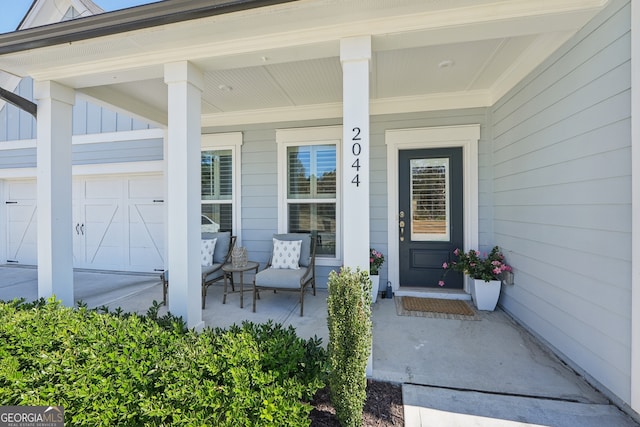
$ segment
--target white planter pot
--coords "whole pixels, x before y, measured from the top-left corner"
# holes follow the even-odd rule
[[[475,279],[468,277],[469,285],[474,303],[474,304],[478,310],[489,311],[493,311],[497,304],[500,295],[501,287],[501,280],[495,280],[487,282],[481,279]]]
[[[372,303],[376,302],[379,290],[379,275],[370,275],[370,279],[372,283]]]

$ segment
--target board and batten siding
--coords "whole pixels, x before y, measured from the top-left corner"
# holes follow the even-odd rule
[[[630,403],[631,329],[631,238],[630,2],[616,0],[532,73],[491,108],[493,143],[494,241],[504,250],[507,260],[515,268],[515,286],[503,286],[502,307],[564,355],[568,362],[626,403]]]
[[[153,128],[148,124],[128,116],[91,103],[81,98],[76,97],[76,101],[73,107],[73,135],[84,135],[100,133],[140,130]],[[0,110],[0,149],[2,141],[15,141],[36,139],[36,123],[34,117],[28,113],[10,104],[6,103]],[[21,80],[14,92],[24,98],[35,102],[33,98],[33,80],[28,77]]]

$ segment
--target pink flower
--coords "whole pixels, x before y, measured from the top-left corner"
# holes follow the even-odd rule
[[[445,285],[445,282],[441,280],[438,282],[439,287],[440,286],[441,287]]]
[[[460,252],[460,251],[457,247],[454,251],[454,255],[458,256]]]
[[[499,268],[497,267],[492,270],[495,275],[496,275],[500,274],[502,270]]]
[[[446,262],[444,262],[442,266],[443,269],[447,269],[448,267],[448,263]]]

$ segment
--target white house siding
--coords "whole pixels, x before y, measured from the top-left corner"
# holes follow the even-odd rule
[[[36,128],[34,118],[28,113],[8,103],[4,103],[4,107],[0,109],[0,148],[2,142],[15,140],[32,139],[36,138]],[[21,80],[14,92],[24,98],[33,100],[33,83],[31,78]]]
[[[503,287],[502,306],[568,358],[571,363],[628,404],[630,397],[631,261],[630,18],[630,2],[616,0],[533,73],[492,107],[494,219],[495,242],[505,250],[508,262],[515,267],[515,285]]]
[[[78,135],[136,130],[149,129],[149,125],[126,115],[106,109],[77,98],[73,110],[73,134]]]
[[[152,161],[163,160],[163,141],[160,137],[151,139],[85,144],[77,144],[72,147],[73,165],[79,165],[129,162]],[[9,168],[36,167],[36,148],[5,150],[0,151],[0,169]]]
[[[81,98],[76,98],[76,102],[73,108],[73,135],[82,135],[111,132],[139,130],[152,128],[149,124],[139,121],[128,116],[93,104]],[[4,107],[0,109],[0,149],[3,141],[11,141],[35,139],[36,135],[35,119],[28,113],[19,109],[11,104],[5,103]],[[33,102],[33,80],[29,78],[23,78],[13,92]]]

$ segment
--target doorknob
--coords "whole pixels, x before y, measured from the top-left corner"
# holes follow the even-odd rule
[[[400,241],[404,241],[404,230],[405,224],[404,220],[402,220],[403,217],[404,219],[404,211],[400,211],[399,216],[401,219],[399,222],[400,232]]]

